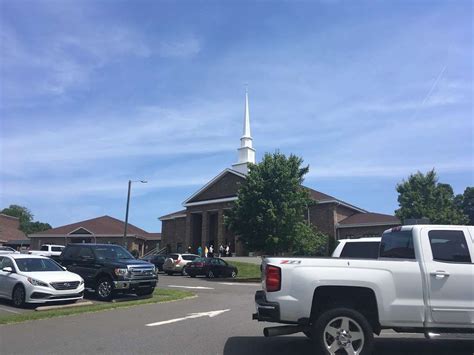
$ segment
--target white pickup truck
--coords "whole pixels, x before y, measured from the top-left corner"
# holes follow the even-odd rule
[[[61,245],[45,244],[40,246],[40,250],[30,250],[29,249],[28,254],[43,256],[44,256],[52,258],[58,258],[61,254],[65,246]]]
[[[252,319],[288,324],[284,326],[264,328],[264,336],[272,336],[303,332],[313,340],[319,350],[325,354],[371,354],[375,334],[380,334],[382,329],[392,329],[398,332],[424,333],[428,339],[443,336],[472,339],[474,332],[474,226],[414,225],[393,228],[383,232],[378,259],[328,258],[292,258],[270,257],[263,260],[262,290],[256,292],[255,298],[257,311]]]

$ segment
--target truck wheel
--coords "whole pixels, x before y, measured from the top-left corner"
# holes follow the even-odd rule
[[[16,285],[14,289],[12,295],[12,302],[14,306],[20,308],[24,306],[25,306],[25,298],[26,296],[24,287],[21,285]]]
[[[373,346],[374,340],[372,327],[364,316],[357,311],[346,308],[336,308],[327,311],[320,315],[313,326],[312,332],[312,338],[320,352],[327,355],[344,354],[348,354],[366,355],[371,354]]]
[[[104,301],[110,301],[113,295],[113,284],[110,278],[108,277],[103,277],[98,280],[96,287],[96,295],[99,300]]]

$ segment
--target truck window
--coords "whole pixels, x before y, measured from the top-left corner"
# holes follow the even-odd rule
[[[393,232],[383,233],[380,248],[380,257],[383,258],[408,259],[415,259],[415,254],[412,235],[412,231],[391,231]]]
[[[445,262],[471,263],[471,259],[465,237],[463,231],[441,230],[433,230],[428,232],[429,239],[433,256],[433,260]]]
[[[377,259],[379,251],[379,242],[349,242],[345,244],[345,245],[341,253],[340,257],[347,258],[360,258]]]
[[[61,247],[51,247],[51,250],[54,252],[63,252],[61,251],[65,248]]]
[[[48,245],[42,245],[40,249],[40,251],[48,251],[49,249],[48,250]]]

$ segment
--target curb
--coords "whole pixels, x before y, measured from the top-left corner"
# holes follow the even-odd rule
[[[70,308],[79,307],[83,306],[94,305],[94,303],[90,301],[86,301],[77,303],[63,305],[43,306],[42,306],[35,308],[35,311],[43,311],[59,309]]]

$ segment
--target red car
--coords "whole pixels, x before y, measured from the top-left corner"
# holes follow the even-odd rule
[[[238,270],[235,266],[229,264],[222,259],[218,258],[198,258],[193,261],[189,263],[185,266],[185,270],[187,274],[191,277],[195,277],[198,275],[204,275],[209,278],[220,277],[229,277],[234,278],[237,276]]]

